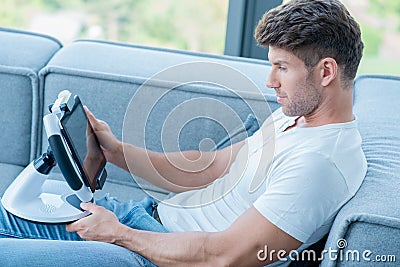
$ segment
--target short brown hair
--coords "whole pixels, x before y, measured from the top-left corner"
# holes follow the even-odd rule
[[[255,29],[255,37],[259,45],[266,47],[271,46],[280,48],[291,52],[302,60],[308,68],[313,68],[323,57],[331,57],[335,59],[342,70],[343,77],[347,81],[351,81],[355,78],[362,55],[364,45],[361,39],[361,32],[358,24],[350,14],[343,4],[337,0],[293,0],[289,2],[265,13]]]

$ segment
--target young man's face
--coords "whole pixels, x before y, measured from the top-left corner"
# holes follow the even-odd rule
[[[270,46],[269,51],[269,60],[272,64],[272,69],[267,79],[266,86],[275,89],[278,103],[282,104],[282,110],[285,115],[290,116],[301,116],[310,114],[317,108],[321,101],[321,93],[315,85],[313,78],[313,71],[310,74],[303,61],[293,54],[285,50]]]

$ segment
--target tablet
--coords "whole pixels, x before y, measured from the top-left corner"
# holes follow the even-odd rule
[[[82,179],[86,186],[90,188],[93,193],[96,189],[99,181],[102,180],[104,184],[106,174],[105,169],[106,159],[101,149],[97,138],[89,121],[88,120],[79,96],[75,96],[75,102],[72,109],[64,114],[60,121],[62,128],[61,130],[67,143],[73,158],[80,172]]]

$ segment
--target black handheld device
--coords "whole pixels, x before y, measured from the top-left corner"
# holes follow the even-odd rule
[[[62,125],[61,131],[67,143],[73,158],[78,168],[85,185],[90,188],[92,192],[103,187],[107,174],[105,169],[106,159],[101,149],[97,138],[87,117],[81,101],[79,97],[75,95],[74,99],[75,101],[71,110],[67,112],[66,111],[60,120],[61,127]]]

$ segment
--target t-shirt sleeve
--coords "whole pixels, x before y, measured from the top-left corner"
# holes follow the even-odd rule
[[[308,153],[299,157],[288,159],[276,166],[270,171],[265,193],[260,196],[254,203],[254,207],[265,217],[272,223],[282,230],[303,243],[307,241],[312,234],[337,212],[349,195],[346,184],[340,172],[332,161],[320,154],[316,153]]]

